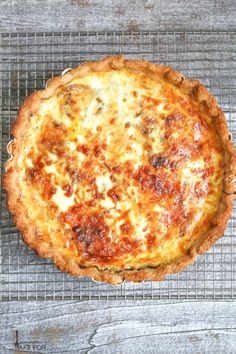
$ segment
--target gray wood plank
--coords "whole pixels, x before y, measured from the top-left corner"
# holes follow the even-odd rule
[[[236,21],[236,8],[235,1],[229,0],[220,1],[204,0],[195,1],[175,0],[166,1],[162,0],[122,0],[118,1],[106,0],[30,0],[2,0],[0,3],[0,31],[52,31],[105,30],[145,30],[154,29],[165,30],[196,29],[218,30],[235,29]]]
[[[13,302],[0,305],[1,316],[0,321],[0,353],[10,353],[14,352],[17,337],[20,350],[25,349],[40,353],[82,353],[86,352],[93,353],[176,353],[223,353],[232,354],[236,352],[236,302],[197,302],[139,301],[135,302],[123,301],[105,301],[77,302],[72,301],[68,302]]]
[[[147,301],[137,302],[133,301],[85,302],[16,302],[0,304],[0,352],[4,354],[29,352],[40,353],[139,353],[236,353],[236,318],[236,304],[231,302],[162,302]],[[172,0],[168,1],[142,0],[122,0],[118,1],[104,0],[27,0],[1,0],[0,5],[0,32],[13,31],[30,31],[129,30],[196,30],[200,29],[213,30],[231,30],[236,28],[236,2],[231,0],[220,1],[202,0],[196,1]],[[16,337],[17,330],[19,347],[15,347]]]

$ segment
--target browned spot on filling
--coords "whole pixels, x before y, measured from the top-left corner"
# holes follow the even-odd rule
[[[107,195],[111,198],[114,203],[115,203],[120,200],[119,191],[118,192],[118,187],[114,186],[116,187],[114,187],[107,191]]]
[[[100,145],[95,145],[93,149],[95,156],[97,157],[101,154],[102,150],[102,146]]]
[[[148,143],[144,143],[143,147],[145,151],[146,150],[147,151],[151,151],[152,149],[152,145]]]
[[[151,249],[156,246],[157,246],[156,241],[156,236],[153,234],[150,233],[146,235],[147,249]]]
[[[84,154],[85,155],[87,155],[89,151],[89,147],[88,147],[85,145],[78,145],[76,150]]]
[[[133,253],[138,252],[139,242],[128,238],[124,237],[117,242],[112,241],[109,235],[110,229],[106,223],[103,214],[95,211],[91,211],[91,208],[85,204],[79,204],[72,207],[66,212],[60,214],[61,220],[70,225],[74,236],[73,238],[79,252],[91,259],[96,259],[102,262],[111,262],[118,257],[128,252]],[[132,230],[131,224],[129,230],[124,228],[125,234]],[[125,223],[128,222],[125,218]]]
[[[73,227],[73,231],[75,234],[77,239],[82,247],[84,252],[88,255],[92,257],[97,257],[105,259],[111,257],[113,254],[113,252],[109,252],[106,248],[106,244],[110,242],[108,235],[109,228],[105,223],[102,216],[97,213],[94,214],[83,216],[81,222],[77,226]]]
[[[152,192],[158,197],[165,197],[170,196],[174,194],[177,187],[177,182],[175,185],[175,181],[173,181],[167,173],[161,169],[157,174],[152,173],[151,169],[147,166],[143,166],[138,169],[138,170],[134,175],[134,179],[138,181],[142,189],[147,191]]]
[[[115,119],[114,117],[110,119],[110,124],[112,124],[113,125],[116,121],[116,117]]]
[[[165,166],[168,162],[166,158],[167,157],[156,155],[158,154],[154,154],[150,159],[150,163],[153,167],[157,168],[158,167]]]
[[[168,116],[165,121],[165,127],[166,129],[165,134],[165,138],[168,139],[170,138],[173,133],[173,132],[177,131],[181,129],[183,129],[184,125],[184,117],[177,113]]]
[[[96,97],[96,101],[99,103],[102,103],[102,101],[100,97]]]
[[[97,114],[101,113],[102,109],[102,107],[98,107],[95,113],[95,115],[99,115]]]
[[[161,102],[162,101],[151,97],[145,96],[143,102],[143,106],[146,108],[151,108],[156,106],[160,104]]]
[[[61,148],[64,144],[64,140],[67,135],[68,131],[67,130],[63,125],[62,123],[57,122],[53,120],[50,120],[44,127],[40,136],[38,140],[38,143],[43,145],[48,148],[49,152],[50,151],[54,148],[60,146]]]
[[[62,188],[65,192],[65,196],[67,197],[71,197],[71,196],[73,193],[73,188],[69,185],[67,184],[62,187]]]
[[[155,118],[151,116],[146,116],[148,117],[144,117],[143,122],[141,128],[141,133],[145,136],[149,135],[150,134],[151,134],[155,127],[156,123],[156,122]]]
[[[129,219],[126,219],[124,223],[120,225],[120,229],[122,233],[123,234],[127,235],[132,233],[133,229],[133,225],[131,223]]]

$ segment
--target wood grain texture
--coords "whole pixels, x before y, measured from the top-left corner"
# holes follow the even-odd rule
[[[160,0],[122,0],[118,1],[106,0],[2,0],[0,3],[0,31],[46,31],[79,31],[116,30],[174,30],[193,29],[220,30],[235,29],[236,21],[236,6],[235,1],[229,0],[201,0],[197,1],[191,0],[172,0],[168,1]]]
[[[0,304],[0,353],[75,353],[179,353],[207,353],[232,354],[236,353],[236,304],[232,302],[194,302],[132,301],[52,302],[12,302]],[[209,0],[190,1],[178,0],[163,1],[157,0],[122,0],[118,1],[104,0],[2,0],[0,4],[0,32],[17,31],[63,31],[136,30],[230,30],[236,28],[236,1],[228,0],[215,1]]]
[[[127,301],[109,301],[75,302],[71,301],[66,303],[46,302],[13,302],[0,305],[1,318],[0,323],[0,352],[5,354],[14,352],[16,340],[18,343],[18,348],[40,353],[161,353],[221,353],[234,354],[236,350],[236,302],[198,302],[138,301],[134,303]]]

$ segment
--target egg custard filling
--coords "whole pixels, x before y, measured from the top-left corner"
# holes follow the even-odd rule
[[[180,270],[195,259],[196,255],[205,251],[222,235],[232,208],[232,180],[235,154],[227,129],[223,113],[218,107],[215,100],[199,82],[184,79],[182,75],[167,67],[140,61],[130,61],[120,57],[110,57],[98,62],[84,64],[59,78],[52,79],[46,90],[36,92],[26,100],[19,112],[13,131],[15,139],[9,148],[12,158],[7,162],[4,182],[8,195],[8,206],[26,243],[44,257],[52,257],[59,268],[72,274],[89,276],[99,281],[119,283],[125,280],[139,281],[147,279],[160,280],[166,274]]]

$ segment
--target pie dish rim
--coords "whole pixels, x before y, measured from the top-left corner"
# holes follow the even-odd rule
[[[76,68],[68,70],[64,75],[58,76],[49,80],[46,89],[34,92],[33,94],[26,98],[19,110],[17,117],[11,129],[14,138],[8,145],[7,150],[10,155],[9,159],[5,165],[6,172],[3,179],[3,185],[6,191],[7,197],[7,206],[13,216],[14,221],[21,233],[24,241],[27,245],[35,250],[40,257],[47,258],[51,257],[56,265],[61,271],[78,276],[87,276],[96,281],[114,284],[119,284],[126,280],[134,282],[140,282],[146,280],[163,280],[165,275],[178,272],[182,270],[188,265],[193,263],[198,255],[206,252],[219,238],[223,236],[228,220],[232,212],[232,203],[234,196],[234,181],[236,173],[236,151],[231,140],[231,135],[228,129],[225,117],[223,111],[219,108],[216,100],[202,84],[196,80],[185,79],[183,75],[170,67],[160,64],[154,64],[148,61],[127,59],[122,56],[119,55],[106,57],[97,61],[89,62],[85,62]],[[225,170],[224,174],[222,195],[217,212],[212,221],[212,227],[190,246],[188,254],[170,263],[162,264],[156,267],[152,267],[148,266],[140,269],[128,269],[117,271],[109,269],[100,269],[95,266],[83,268],[73,260],[64,258],[50,242],[45,242],[38,243],[34,236],[34,225],[27,216],[27,210],[20,200],[20,190],[17,189],[14,182],[17,177],[17,172],[14,168],[15,156],[17,156],[18,148],[30,122],[29,116],[32,112],[36,111],[42,100],[51,97],[59,85],[68,85],[76,76],[83,76],[92,71],[105,71],[111,69],[115,70],[126,69],[135,72],[142,72],[153,77],[156,75],[178,87],[181,92],[190,94],[193,100],[198,103],[199,109],[216,120],[217,128],[217,132],[220,138],[224,151]]]

